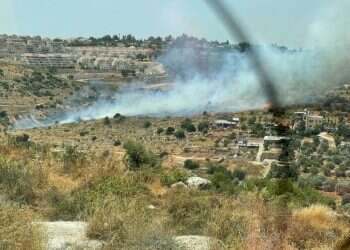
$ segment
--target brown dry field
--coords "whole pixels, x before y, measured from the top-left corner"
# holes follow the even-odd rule
[[[175,118],[127,117],[122,120],[110,119],[110,124],[105,124],[104,119],[93,121],[85,121],[77,123],[57,125],[46,128],[39,128],[9,132],[10,135],[20,135],[24,133],[28,134],[33,142],[43,145],[48,145],[56,151],[62,151],[65,146],[76,146],[80,151],[98,154],[102,154],[107,151],[116,157],[121,158],[124,154],[124,150],[122,145],[114,146],[115,141],[119,141],[123,143],[130,140],[140,142],[149,150],[157,154],[168,153],[164,166],[175,167],[183,166],[183,162],[187,159],[191,159],[200,162],[205,162],[209,161],[218,162],[222,162],[232,170],[244,164],[252,174],[256,175],[263,171],[260,164],[252,163],[242,160],[226,159],[231,153],[229,148],[222,146],[217,146],[216,143],[227,139],[232,133],[236,134],[240,134],[240,129],[236,128],[219,129],[211,128],[207,135],[200,132],[186,133],[186,139],[178,139],[173,135],[168,135],[164,132],[161,134],[157,134],[157,129],[172,127],[179,129],[184,118],[179,117]],[[224,116],[232,116],[235,114],[210,114],[191,117],[193,124],[197,126],[202,121],[207,121],[211,123]],[[151,122],[151,126],[147,128],[144,127],[145,122]]]

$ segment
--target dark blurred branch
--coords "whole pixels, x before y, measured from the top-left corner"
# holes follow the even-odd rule
[[[241,42],[249,42],[249,38],[242,28],[241,29],[242,25],[240,25],[238,20],[234,16],[234,14],[229,12],[229,9],[222,0],[206,0],[207,3],[216,14],[225,26],[227,30],[233,39],[239,40]],[[265,93],[269,101],[270,107],[273,110],[277,110],[279,106],[278,98],[273,82],[267,72],[263,66],[262,60],[258,54],[253,48],[248,54],[248,59],[255,70],[259,81],[262,86]]]

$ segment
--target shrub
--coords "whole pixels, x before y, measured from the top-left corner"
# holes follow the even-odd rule
[[[334,199],[331,198],[323,195],[317,191],[310,187],[306,187],[302,188],[295,186],[294,189],[294,194],[292,198],[292,202],[299,206],[307,206],[313,204],[322,204],[328,206],[332,208],[335,208],[335,203]]]
[[[0,111],[0,123],[6,125],[9,123],[9,119],[8,115],[6,111]]]
[[[157,166],[158,162],[156,156],[152,153],[147,151],[143,145],[139,143],[131,141],[129,141],[124,144],[124,148],[126,151],[126,157],[127,165],[132,169],[139,169],[144,166],[153,167]]]
[[[70,171],[77,167],[81,167],[84,163],[86,161],[86,157],[84,153],[80,152],[77,147],[78,146],[66,146],[64,147],[63,160],[63,170],[67,172],[68,171]]]
[[[164,129],[162,128],[158,128],[157,130],[157,134],[162,134],[164,131]]]
[[[161,151],[163,152],[160,152],[159,157],[162,159],[168,156],[169,154],[169,153],[165,151]]]
[[[195,127],[190,119],[185,119],[185,120],[181,122],[181,128],[187,131],[188,132],[194,132],[196,131],[196,127]]]
[[[198,127],[198,131],[202,132],[203,133],[207,133],[209,129],[209,122],[207,121],[202,121],[204,122],[200,122],[197,127]]]
[[[315,167],[311,167],[309,171],[312,175],[317,175],[319,172],[319,168]]]
[[[273,200],[279,197],[283,197],[285,201],[297,207],[303,206],[307,206],[318,203],[332,207],[335,207],[335,203],[334,199],[325,196],[321,194],[317,191],[307,185],[303,186],[298,186],[289,179],[273,179],[264,184],[266,187],[263,194],[266,199],[271,199]]]
[[[21,134],[23,135],[19,135],[15,137],[15,141],[17,144],[21,144],[28,143],[30,139],[30,136],[27,134]]]
[[[325,167],[331,170],[332,170],[336,167],[335,166],[333,163],[329,162],[325,164]]]
[[[345,177],[346,175],[344,170],[338,167],[338,168],[335,169],[335,173],[336,177]]]
[[[251,126],[252,133],[258,137],[264,137],[265,135],[265,130],[262,124],[258,123],[254,124],[249,126]]]
[[[28,134],[21,134],[23,135],[9,136],[8,139],[8,145],[14,147],[29,149],[29,148],[37,146],[32,142],[31,143],[30,138]]]
[[[310,184],[310,186],[316,189],[317,189],[321,190],[323,185],[327,180],[327,178],[323,176],[319,175],[314,175],[316,176],[310,176],[308,180]]]
[[[246,172],[243,170],[239,169],[235,169],[232,174],[232,177],[237,179],[241,181],[245,179],[246,175]]]
[[[119,113],[117,113],[113,116],[113,120],[114,119],[118,121],[122,121],[125,120],[125,117]]]
[[[143,125],[143,127],[147,129],[147,128],[151,127],[152,123],[149,121],[145,121]]]
[[[266,194],[269,195],[264,197],[271,197],[276,198],[276,196],[287,195],[292,195],[294,191],[294,187],[292,182],[290,180],[282,179],[276,179],[267,183],[266,188]]]
[[[337,165],[341,164],[342,162],[342,158],[338,155],[334,155],[332,158],[332,162]]]
[[[185,182],[188,177],[188,174],[184,171],[182,171],[178,169],[174,169],[170,171],[162,174],[161,177],[161,182],[162,184],[170,187],[173,184],[179,182]]]
[[[122,144],[120,140],[118,139],[114,141],[113,145],[116,146],[116,147],[121,145]]]
[[[107,126],[111,124],[111,122],[109,117],[105,117],[103,121],[104,125],[106,125]]]
[[[175,131],[175,128],[171,127],[168,127],[166,130],[166,134],[168,135],[172,135]]]
[[[211,175],[210,179],[216,191],[221,192],[226,192],[231,194],[235,192],[236,188],[238,183],[234,181],[232,174],[232,173],[225,168],[223,167],[217,167],[213,174]]]
[[[234,140],[238,137],[237,136],[235,132],[234,132],[230,133],[230,135],[228,137],[229,140]]]
[[[186,138],[186,136],[184,130],[180,129],[176,131],[175,134],[174,134],[177,139],[182,139]]]
[[[329,150],[329,144],[326,142],[322,142],[319,147],[318,151],[322,154],[323,154]]]
[[[289,179],[296,179],[298,175],[297,171],[296,171],[295,167],[292,166],[288,164],[279,164],[273,163],[271,166],[271,168],[267,176],[268,178],[272,178]]]
[[[8,115],[6,111],[0,111],[0,119],[7,118],[8,116]]]
[[[83,137],[89,134],[89,131],[80,131],[79,135],[82,137]]]
[[[328,168],[324,166],[324,168],[323,166],[321,170],[322,172],[325,176],[330,177],[331,175],[331,170]]]
[[[328,179],[322,184],[322,190],[326,192],[333,192],[335,191],[336,181]]]
[[[187,160],[185,160],[184,164],[184,168],[192,170],[197,169],[200,167],[199,163],[189,159]]]
[[[256,120],[256,116],[250,116],[247,121],[249,125],[251,125],[255,124],[257,119]]]
[[[223,141],[224,148],[225,147],[227,147],[230,143],[231,141],[228,139],[224,138]]]

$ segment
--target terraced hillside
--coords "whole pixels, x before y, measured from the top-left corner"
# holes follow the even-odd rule
[[[81,87],[84,83],[75,82],[65,79],[60,78],[55,76],[54,71],[50,70],[34,70],[20,65],[1,62],[0,65],[0,101],[1,123],[3,127],[9,122],[13,121],[20,115],[29,113],[33,110],[41,110],[58,106],[63,103],[64,99],[71,95]]]

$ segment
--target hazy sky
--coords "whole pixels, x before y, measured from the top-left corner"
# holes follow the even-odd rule
[[[107,34],[122,34],[131,33],[140,38],[151,36],[176,35],[184,33],[213,40],[225,40],[229,38],[225,30],[203,0],[0,0],[0,33],[28,35],[39,35],[53,37],[101,36]],[[319,12],[326,8],[330,4],[336,4],[336,0],[226,0],[245,25],[252,35],[262,41],[269,43],[273,42],[297,47],[302,46],[305,37],[309,31],[309,27]]]

